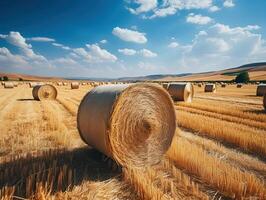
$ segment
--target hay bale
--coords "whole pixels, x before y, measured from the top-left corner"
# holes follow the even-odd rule
[[[67,86],[68,84],[69,83],[65,82],[64,81],[63,86]]]
[[[264,96],[262,95],[266,94],[266,84],[260,84],[257,86],[257,90],[256,95],[259,96]]]
[[[18,87],[18,82],[13,82],[14,87]]]
[[[263,101],[263,105],[266,112],[266,94],[264,94]]]
[[[64,84],[61,82],[57,82],[57,86],[62,86]]]
[[[79,82],[72,82],[71,85],[71,89],[79,89]]]
[[[14,83],[12,82],[5,82],[4,84],[4,88],[9,89],[15,88],[14,87]]]
[[[30,82],[29,85],[30,88],[33,88],[38,85],[36,82]]]
[[[56,99],[57,95],[57,91],[55,87],[54,86],[49,84],[44,84],[46,85],[38,85],[34,86],[34,87],[32,91],[33,98],[36,100],[52,100]]]
[[[214,84],[206,84],[204,90],[206,92],[211,92],[215,93],[216,91],[216,85]]]
[[[225,85],[227,84],[223,83],[222,82],[221,87],[225,88],[227,86]]]
[[[125,85],[120,84],[118,85],[109,85],[96,87],[86,94],[79,106],[77,120],[77,125],[81,138],[89,145],[97,149],[106,155],[113,158],[123,166],[137,167],[141,167],[158,163],[161,159],[162,155],[166,152],[170,145],[176,128],[176,118],[173,103],[168,93],[160,86],[153,84],[129,84]]]
[[[174,101],[179,101],[192,102],[192,101],[194,94],[194,88],[192,84],[190,83],[170,83],[167,90]]]
[[[237,84],[237,88],[242,88],[243,84]]]
[[[202,87],[202,84],[200,83],[199,82],[198,87]]]

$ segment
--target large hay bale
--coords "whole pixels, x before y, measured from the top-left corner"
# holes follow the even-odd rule
[[[206,92],[211,92],[215,93],[216,91],[216,85],[214,84],[206,84],[204,90]]]
[[[257,86],[257,90],[256,95],[259,96],[264,96],[262,95],[266,94],[266,84],[260,84]]]
[[[14,86],[13,82],[5,82],[4,84],[4,88],[9,89],[14,88]]]
[[[167,90],[174,101],[179,101],[192,102],[192,101],[194,94],[194,88],[192,84],[190,83],[170,83]]]
[[[72,82],[71,85],[71,89],[79,89],[79,82]]]
[[[161,159],[162,155],[166,152],[170,145],[176,128],[176,119],[174,106],[169,94],[159,85],[151,84],[130,84],[124,85],[121,84],[117,85],[112,85],[98,86],[87,93],[81,102],[78,110],[77,125],[79,132],[83,140],[89,145],[97,149],[106,155],[113,158],[123,166],[141,167],[158,163]]]
[[[57,95],[57,91],[55,87],[54,86],[49,84],[44,84],[46,85],[37,85],[33,88],[32,93],[34,99],[37,100],[52,100],[56,99]]]

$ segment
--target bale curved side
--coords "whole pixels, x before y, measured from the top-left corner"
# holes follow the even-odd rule
[[[120,84],[118,85],[108,85],[96,87],[86,94],[79,106],[77,118],[77,124],[79,132],[83,140],[106,155],[113,158],[123,166],[140,167],[156,164],[160,161],[162,155],[166,152],[170,145],[176,128],[176,122],[175,111],[172,100],[167,92],[161,87],[154,84],[144,84],[124,85]]]
[[[266,94],[264,94],[263,101],[263,105],[266,112]]]
[[[264,96],[262,95],[266,94],[266,84],[259,84],[257,87],[256,95],[259,96]]]
[[[192,102],[192,101],[194,94],[194,89],[192,84],[190,83],[170,83],[168,87],[168,91],[170,95],[174,101],[179,101]]]
[[[15,88],[14,87],[14,86],[13,82],[5,82],[4,84],[4,88],[9,89]]]
[[[77,82],[72,82],[71,85],[71,89],[79,89],[79,83]]]
[[[55,87],[54,86],[49,84],[44,84],[46,85],[37,85],[33,88],[32,93],[34,99],[37,100],[52,100],[56,99],[57,95],[57,91]]]
[[[206,92],[211,92],[215,93],[216,91],[216,85],[214,84],[206,84],[204,90]]]

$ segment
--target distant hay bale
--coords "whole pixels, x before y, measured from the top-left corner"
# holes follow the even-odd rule
[[[199,86],[197,87],[202,87],[202,84],[200,83],[196,84]]]
[[[237,84],[237,88],[242,88],[243,86],[243,84]]]
[[[225,88],[227,86],[225,85],[227,84],[223,83],[222,82],[221,87]]]
[[[82,85],[86,85],[85,81],[84,83],[83,81]]]
[[[32,91],[33,98],[36,100],[55,100],[57,96],[57,92],[56,88],[53,85],[47,84],[43,85],[38,85],[34,86],[33,90]]]
[[[167,83],[162,83],[162,85],[164,89],[168,90],[168,88],[169,84]]]
[[[64,81],[63,86],[67,86],[68,84],[69,83],[65,82]]]
[[[18,87],[18,82],[13,82],[14,87]]]
[[[192,84],[190,83],[170,83],[167,90],[174,101],[179,101],[192,102],[192,101],[194,94],[194,88]]]
[[[64,84],[61,82],[57,82],[57,86],[62,86]]]
[[[256,95],[259,96],[264,96],[262,95],[266,94],[266,84],[260,84],[257,86],[257,90]]]
[[[4,88],[9,89],[15,88],[14,87],[14,83],[12,82],[5,82],[4,84]]]
[[[206,84],[204,90],[206,92],[211,92],[215,93],[216,91],[216,85],[214,84]]]
[[[79,89],[79,82],[72,82],[71,85],[71,89]]]
[[[116,85],[108,85],[96,87],[86,94],[79,106],[77,120],[77,126],[82,139],[89,145],[97,149],[106,155],[115,159],[121,166],[140,167],[156,164],[161,160],[162,156],[170,146],[176,127],[176,119],[174,106],[169,94],[160,86],[153,84],[120,84]]]
[[[29,85],[30,88],[32,88],[36,86],[37,85],[39,85],[35,82],[30,82]]]

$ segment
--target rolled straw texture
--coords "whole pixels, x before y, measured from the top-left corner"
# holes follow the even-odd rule
[[[32,93],[34,99],[37,100],[52,100],[56,99],[57,95],[57,91],[55,87],[54,86],[49,84],[44,84],[46,85],[37,85],[33,88]]]
[[[264,96],[262,95],[266,94],[266,84],[260,84],[257,86],[257,90],[256,95],[259,96]]]
[[[190,83],[170,83],[168,87],[168,91],[170,95],[174,101],[179,101],[192,102],[192,101],[194,94],[194,89],[192,84]]]
[[[117,85],[112,85],[98,86],[85,95],[78,109],[77,124],[79,132],[84,142],[100,151],[106,155],[115,159],[120,165],[129,167],[141,167],[158,163],[161,159],[162,155],[166,152],[170,145],[176,128],[176,119],[174,106],[170,96],[161,86],[154,84],[119,84]]]
[[[14,86],[13,82],[5,82],[4,84],[4,88],[8,88],[9,89],[14,88]]]

